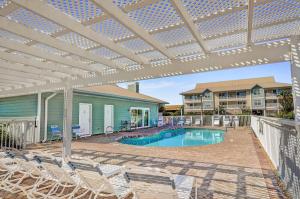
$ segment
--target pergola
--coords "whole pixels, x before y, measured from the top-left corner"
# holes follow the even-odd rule
[[[286,61],[290,61],[292,69],[292,76],[296,121],[300,122],[300,2],[296,0],[0,0],[0,22],[1,26],[0,35],[0,97],[38,93],[40,106],[41,92],[64,90],[65,96],[64,135],[64,155],[70,154],[71,144],[72,106],[73,89],[81,86],[109,84],[186,74]]]

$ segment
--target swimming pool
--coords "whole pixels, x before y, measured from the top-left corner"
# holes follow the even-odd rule
[[[209,129],[191,128],[183,128],[179,129],[172,129],[164,130],[156,134],[150,135],[152,136],[140,137],[127,138],[123,138],[118,142],[125,144],[143,146],[150,147],[154,146],[159,147],[175,147],[196,146],[200,146],[219,143],[224,141],[224,131],[220,130]]]

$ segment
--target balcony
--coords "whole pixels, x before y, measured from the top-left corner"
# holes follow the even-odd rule
[[[213,110],[213,106],[202,106],[204,107],[199,106],[189,107],[190,106],[185,106],[184,109],[186,112],[193,111],[201,111],[201,109],[204,110]]]
[[[229,105],[225,106],[225,109],[245,109],[246,107],[246,105],[244,104],[227,104]]]
[[[266,103],[266,108],[275,109],[277,109],[279,104],[277,103]]]
[[[227,100],[233,101],[240,100],[246,100],[246,96],[236,96],[238,95],[235,96],[231,95],[233,96],[223,97],[219,97],[220,102],[221,101],[225,101],[224,100],[226,101]]]
[[[278,94],[270,93],[266,93],[266,98],[277,98],[278,96]]]
[[[201,103],[201,99],[184,99],[184,102],[187,103]]]
[[[263,104],[261,105],[252,105],[252,109],[264,109],[265,107],[265,105]]]
[[[202,100],[205,101],[212,101],[214,99],[211,97],[203,97]]]

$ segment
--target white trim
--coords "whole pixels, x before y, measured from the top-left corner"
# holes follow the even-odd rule
[[[130,107],[130,122],[132,118],[131,111],[134,110],[142,110],[142,127],[136,127],[136,129],[147,128],[149,128],[151,126],[150,123],[151,119],[150,121],[150,112],[151,114],[150,108],[146,107]],[[144,122],[145,110],[148,110],[149,115],[148,116],[148,126],[144,126],[145,120]]]

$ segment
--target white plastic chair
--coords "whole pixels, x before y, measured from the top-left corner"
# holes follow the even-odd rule
[[[184,125],[190,126],[191,124],[192,123],[190,118],[186,118]]]
[[[134,187],[138,197],[141,198],[165,198],[186,199],[190,199],[193,187],[196,181],[194,177],[182,175],[173,175],[168,171],[163,169],[146,167],[128,166],[130,167],[126,167],[126,171],[130,184]]]
[[[196,118],[195,121],[195,123],[193,123],[197,126],[200,126],[201,124],[201,119],[200,118]]]
[[[223,122],[223,126],[226,127],[230,127],[232,123],[231,118],[230,116],[224,116]]]
[[[77,196],[72,196],[73,199],[80,198],[83,196],[88,197],[92,197],[97,198],[97,196],[102,196],[106,197],[111,196],[116,196],[118,199],[125,198],[130,194],[133,194],[134,198],[136,198],[134,192],[127,181],[126,181],[124,168],[119,168],[118,172],[115,172],[114,174],[104,171],[105,168],[98,164],[91,165],[92,162],[83,158],[79,159],[72,159],[68,162],[63,164],[62,168],[68,172],[73,172],[74,176],[72,177],[78,179],[77,184],[87,190],[81,194]],[[83,163],[84,167],[89,167],[89,169],[80,168]]]
[[[212,118],[213,122],[213,126],[220,126],[220,116],[218,115],[214,115]]]

